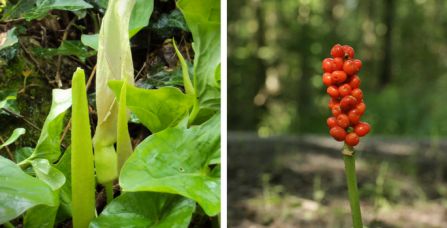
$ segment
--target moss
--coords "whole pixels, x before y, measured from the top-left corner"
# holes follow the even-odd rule
[[[38,75],[34,72],[27,78],[27,85],[32,83],[43,87],[32,86],[34,87],[28,87],[25,92],[18,93],[17,100],[20,114],[40,128],[42,127],[51,105],[51,90],[44,87],[48,87],[48,83],[43,75]],[[0,90],[7,89],[13,89],[19,91],[23,89],[24,77],[21,72],[24,70],[34,70],[34,65],[28,62],[28,60],[23,57],[23,53],[19,51],[18,55],[11,60],[7,65],[2,66],[2,70],[0,74]],[[27,131],[26,134],[19,138],[14,144],[9,146],[12,152],[22,147],[28,146],[33,147],[35,146],[40,135],[40,132],[36,130],[26,123],[17,117],[3,114],[4,115],[0,115],[0,123],[3,123],[0,129],[0,135],[5,139],[9,137],[13,130],[20,127],[24,127]],[[36,76],[35,81],[34,76]]]

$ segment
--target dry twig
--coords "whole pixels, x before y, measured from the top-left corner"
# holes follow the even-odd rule
[[[62,59],[62,55],[59,55],[58,58],[55,81],[56,82],[58,87],[60,88],[62,87],[62,83],[61,79],[60,70]],[[75,16],[70,22],[66,28],[63,36],[62,39],[61,45],[63,44],[64,40],[66,40],[68,36],[68,31],[69,31],[71,27],[77,19],[77,16]]]
[[[12,161],[15,162],[15,160],[8,146],[5,146],[6,149]],[[3,145],[5,142],[1,136],[0,135],[0,140],[2,143]]]

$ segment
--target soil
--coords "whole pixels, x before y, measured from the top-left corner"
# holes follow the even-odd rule
[[[240,132],[228,132],[228,227],[240,228],[289,227],[316,228],[348,228],[352,226],[342,151],[343,144],[328,137],[311,135],[297,136],[281,136],[266,138],[259,138],[256,133]],[[356,165],[361,207],[364,225],[370,228],[396,228],[400,227],[415,228],[447,227],[447,163],[446,158],[447,142],[440,139],[417,140],[410,138],[385,138],[369,137],[363,138],[356,148]]]

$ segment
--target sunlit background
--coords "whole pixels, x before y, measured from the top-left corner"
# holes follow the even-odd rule
[[[321,60],[331,57],[330,51],[334,44],[351,45],[355,51],[355,57],[363,62],[363,67],[358,75],[361,79],[364,98],[367,108],[362,120],[371,124],[371,135],[393,135],[414,136],[447,135],[447,91],[447,2],[439,0],[385,0],[381,1],[333,0],[328,1],[318,0],[250,0],[240,1],[230,0],[228,8],[228,117],[230,130],[244,130],[257,131],[261,137],[285,133],[318,133],[327,134],[329,130],[325,121],[332,114],[327,105],[330,98],[326,93],[326,87],[322,82]]]
[[[330,50],[335,44],[348,45],[355,49],[355,58],[364,62],[359,74],[366,110],[362,119],[371,125],[371,133],[360,141],[356,154],[357,174],[364,225],[370,228],[424,228],[447,227],[447,144],[445,140],[447,135],[447,1],[433,0],[228,0],[228,200],[229,228],[285,228],[292,227],[315,228],[348,228],[352,226],[343,161],[340,151],[343,144],[332,139],[326,121],[332,114],[328,106],[329,96],[322,81],[322,60],[330,57]]]

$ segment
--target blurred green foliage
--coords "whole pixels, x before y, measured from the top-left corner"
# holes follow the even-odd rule
[[[257,130],[260,136],[283,133],[328,133],[326,119],[332,115],[327,105],[330,98],[326,93],[326,88],[323,84],[321,63],[324,58],[330,57],[330,49],[337,43],[354,47],[355,57],[363,62],[363,67],[358,75],[361,79],[365,103],[367,107],[362,120],[371,124],[371,134],[417,136],[447,136],[447,108],[446,104],[447,72],[447,2],[439,0],[400,0],[365,1],[353,0],[281,0],[246,0],[242,1],[230,0],[228,6],[228,119],[229,130]]]

